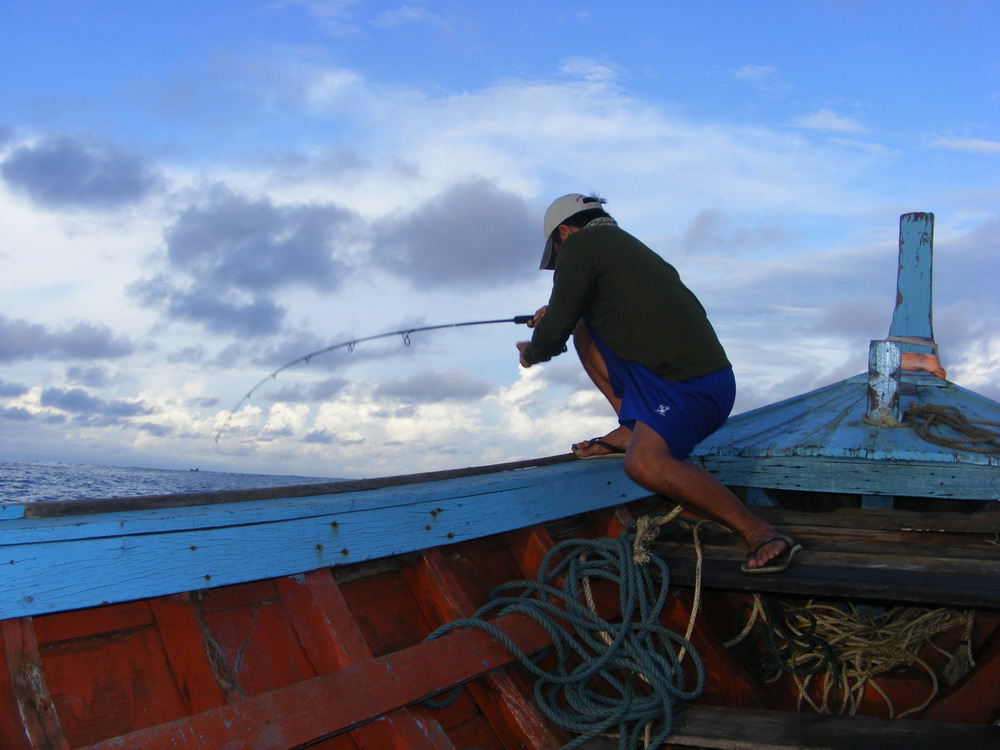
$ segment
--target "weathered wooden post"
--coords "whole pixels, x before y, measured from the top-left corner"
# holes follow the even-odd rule
[[[897,286],[897,297],[888,339],[898,344],[902,355],[902,369],[927,371],[944,379],[946,374],[939,361],[938,347],[934,337],[932,301],[933,291],[933,255],[934,215],[930,213],[911,213],[900,216],[899,263]]]
[[[901,352],[896,342],[886,340],[872,340],[870,344],[868,377],[867,408],[864,418],[865,422],[877,427],[896,427],[901,423],[901,417],[899,400],[900,394]]]
[[[945,374],[939,362],[937,345],[934,339],[932,302],[933,286],[933,213],[908,213],[900,216],[899,251],[896,303],[887,339],[869,342],[868,403],[864,421],[878,427],[894,427],[900,425],[900,375],[902,370],[924,370],[944,378]]]
[[[905,352],[935,350],[932,315],[933,263],[933,239],[934,217],[933,213],[910,213],[900,216],[899,256],[896,303],[889,332],[889,338],[903,338],[908,340],[900,347]]]

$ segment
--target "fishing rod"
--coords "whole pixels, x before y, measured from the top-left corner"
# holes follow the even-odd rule
[[[500,319],[464,322],[409,328],[341,342],[312,352],[294,359],[278,368],[252,387],[230,411],[226,421],[219,430],[215,438],[217,443],[234,415],[243,405],[249,401],[253,393],[269,381],[274,380],[282,372],[300,363],[308,363],[315,357],[343,348],[353,351],[356,345],[373,340],[395,336],[401,336],[405,346],[410,346],[410,335],[414,333],[451,328],[486,325],[503,323],[526,324],[534,319],[534,315],[520,315],[507,319]]]

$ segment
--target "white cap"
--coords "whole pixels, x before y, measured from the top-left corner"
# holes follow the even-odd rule
[[[543,229],[546,240],[542,260],[540,266],[540,270],[552,270],[555,266],[555,257],[552,246],[552,234],[557,227],[576,214],[586,210],[601,209],[604,200],[602,200],[576,193],[571,193],[558,198],[552,202],[544,214]]]

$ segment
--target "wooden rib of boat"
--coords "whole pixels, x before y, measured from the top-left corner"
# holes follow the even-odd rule
[[[549,551],[571,539],[613,539],[673,507],[627,480],[618,461],[580,461],[564,456],[503,465],[383,479],[235,492],[27,504],[0,501],[0,749],[133,750],[270,748],[547,750],[578,741],[535,703],[531,681],[507,646],[479,628],[459,628],[428,640],[440,626],[471,616],[501,583],[534,578]],[[658,623],[689,638],[692,654],[680,669],[691,672],[696,657],[705,668],[702,693],[673,718],[670,748],[997,748],[1000,736],[1000,512],[989,502],[999,466],[993,457],[965,462],[959,495],[927,490],[923,497],[952,503],[949,512],[870,507],[898,465],[851,485],[844,455],[831,472],[828,452],[814,446],[765,451],[747,443],[747,421],[737,418],[735,428],[692,459],[709,467],[719,456],[730,458],[727,481],[749,498],[782,503],[754,509],[806,547],[790,569],[779,575],[746,575],[739,570],[745,551],[736,536],[686,516],[675,517],[646,548],[669,568],[658,575],[669,592]],[[789,631],[793,617],[849,616],[868,625],[904,609],[911,622],[940,621],[890,670],[852,676],[850,699],[834,680],[833,657],[807,675],[788,654],[805,639]],[[522,652],[551,664],[552,633],[521,612],[503,610],[488,620]],[[610,581],[595,582],[593,609],[613,627],[628,615]],[[855,496],[854,507],[811,512],[810,490]],[[894,429],[878,421],[862,423],[863,398],[836,419],[858,433]],[[876,407],[894,408],[892,393],[920,397],[901,377],[896,391],[881,381]],[[794,490],[773,479],[783,471],[760,463],[795,458]],[[857,452],[854,475],[894,461]],[[426,700],[465,685],[454,704],[435,708]],[[881,639],[858,647],[866,663],[887,646]],[[617,739],[599,736],[586,740],[588,750],[620,746]],[[930,459],[923,451],[912,471],[925,473]]]

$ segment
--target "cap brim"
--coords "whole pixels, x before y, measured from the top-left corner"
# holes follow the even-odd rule
[[[539,268],[541,270],[554,270],[555,264],[555,254],[553,250],[553,242],[551,236],[545,243],[542,259]]]

